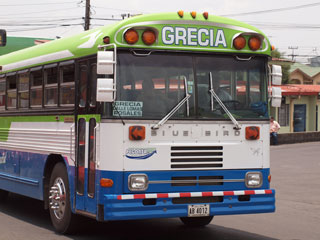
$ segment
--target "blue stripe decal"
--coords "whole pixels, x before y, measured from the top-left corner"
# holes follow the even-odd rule
[[[145,155],[139,156],[131,156],[127,154],[126,157],[130,159],[145,159],[149,158],[156,153],[158,152],[155,150],[153,151],[152,152]]]

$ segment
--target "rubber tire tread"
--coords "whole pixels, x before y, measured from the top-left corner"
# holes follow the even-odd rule
[[[9,192],[4,190],[0,190],[0,202],[5,202],[7,200],[9,193]]]
[[[65,213],[62,219],[61,220],[56,218],[53,212],[49,207],[51,221],[56,231],[62,234],[73,234],[76,232],[77,222],[77,217],[76,215],[72,213],[70,203],[70,193],[68,177],[66,168],[64,164],[60,162],[54,166],[50,179],[50,182],[48,191],[50,191],[50,189],[53,184],[55,179],[59,177],[62,179],[65,185],[66,191],[66,202]],[[50,196],[49,192],[47,196]]]
[[[180,219],[186,226],[193,227],[202,227],[208,225],[212,220],[214,216],[207,216],[205,217],[181,217]]]

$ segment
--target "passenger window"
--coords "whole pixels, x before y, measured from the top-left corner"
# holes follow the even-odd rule
[[[0,110],[4,110],[5,108],[5,100],[6,98],[5,94],[6,86],[6,82],[4,77],[1,77],[0,80]]]
[[[7,106],[9,109],[16,108],[17,106],[17,87],[16,74],[7,76]]]
[[[18,94],[19,104],[19,108],[28,108],[29,106],[29,73],[22,73],[18,75],[19,83]]]
[[[74,64],[70,64],[70,65],[61,66],[60,69],[60,104],[63,105],[74,105],[75,99],[75,83],[74,85],[75,79],[75,69]]]
[[[45,90],[44,94],[45,100],[45,106],[57,106],[58,102],[58,82],[57,67],[51,67],[53,68],[48,68],[44,70]]]
[[[42,69],[37,69],[39,70],[31,70],[30,75],[31,90],[30,97],[30,103],[31,107],[41,107],[42,105],[43,90],[42,87],[43,80]]]

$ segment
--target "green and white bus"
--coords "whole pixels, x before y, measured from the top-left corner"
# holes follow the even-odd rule
[[[151,14],[132,17],[114,24],[87,31],[71,37],[61,39],[8,54],[0,57],[0,199],[4,200],[9,192],[16,193],[41,200],[49,211],[54,228],[61,233],[75,232],[77,225],[77,215],[84,215],[100,221],[179,217],[185,225],[205,226],[217,215],[264,213],[275,211],[275,191],[270,188],[268,85],[272,78],[268,63],[272,48],[266,36],[256,28],[241,22],[207,14],[187,13],[180,11],[176,13]]]

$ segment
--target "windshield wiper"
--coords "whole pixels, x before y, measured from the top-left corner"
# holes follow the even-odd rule
[[[168,121],[180,108],[186,101],[187,105],[187,116],[189,116],[189,98],[192,96],[188,93],[188,89],[187,78],[184,76],[183,75],[184,81],[185,97],[168,113],[165,117],[161,119],[158,123],[151,127],[151,129],[156,130]]]
[[[213,98],[215,98],[215,99],[222,108],[226,113],[231,120],[235,126],[234,129],[239,130],[241,129],[241,127],[237,120],[236,120],[224,104],[215,92],[213,88],[213,81],[212,74],[213,73],[209,72],[210,89],[209,91],[211,94],[211,110],[214,111],[213,106]]]

